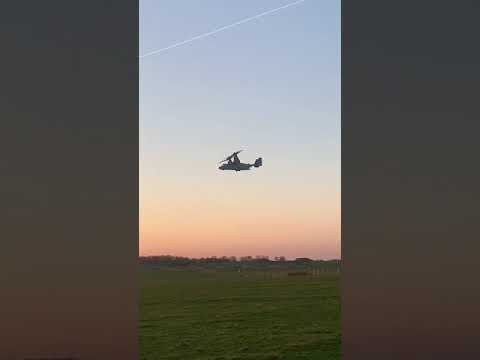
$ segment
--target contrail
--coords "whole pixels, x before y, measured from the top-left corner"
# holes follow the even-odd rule
[[[139,58],[142,58],[157,54],[189,43],[199,39],[207,37],[222,31],[245,23],[259,18],[278,11],[301,3],[306,0],[299,0],[294,2],[293,2],[277,8],[267,11],[261,13],[257,15],[249,17],[229,25],[224,26],[212,31],[196,36],[184,41],[179,42],[163,48],[149,52],[139,56]]]

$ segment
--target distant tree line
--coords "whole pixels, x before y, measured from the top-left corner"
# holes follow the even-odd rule
[[[340,271],[341,260],[317,260],[304,257],[289,260],[282,256],[277,256],[271,259],[267,256],[260,255],[254,256],[245,256],[239,257],[231,256],[194,258],[166,255],[158,256],[143,256],[139,257],[140,265],[164,267],[207,267],[240,268],[259,267],[263,268],[268,267],[276,268],[307,267],[327,269],[334,271]]]

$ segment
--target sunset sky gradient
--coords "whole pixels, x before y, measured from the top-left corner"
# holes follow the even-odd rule
[[[340,258],[340,0],[307,0],[300,4],[214,35],[140,60],[140,255],[167,254],[192,257],[257,255],[323,258]],[[195,1],[190,0],[162,1],[145,0],[140,2],[140,54],[159,49],[288,3],[280,0],[254,0],[232,1],[209,0]],[[264,166],[246,173],[223,172],[218,169],[218,162],[233,152],[244,148],[239,158],[245,162],[252,162],[259,156],[263,156]]]

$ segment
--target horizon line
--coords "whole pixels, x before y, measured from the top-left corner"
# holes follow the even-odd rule
[[[174,257],[178,258],[197,259],[197,260],[202,259],[214,259],[212,258],[220,259],[225,258],[229,259],[233,257],[240,259],[245,257],[249,257],[253,260],[261,260],[255,257],[263,257],[263,259],[273,260],[277,257],[282,257],[286,260],[306,259],[327,261],[330,260],[341,260],[341,256],[332,258],[314,258],[306,256],[301,256],[293,258],[291,256],[290,258],[281,255],[279,256],[257,255],[253,256],[249,255],[239,255],[241,256],[229,255],[217,256],[213,255],[211,256],[193,257],[177,255],[163,254],[157,254],[155,255],[138,255],[138,258],[147,257]]]

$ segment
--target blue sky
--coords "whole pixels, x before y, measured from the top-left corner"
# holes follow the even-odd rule
[[[255,206],[257,219],[261,211],[269,212],[279,206],[279,198],[287,206],[309,209],[310,214],[302,213],[303,219],[337,219],[339,228],[340,201],[340,0],[307,0],[302,3],[216,34],[161,53],[140,59],[140,213],[145,215],[144,225],[169,210],[179,216],[195,216],[185,208],[195,204],[199,211],[212,212],[212,218],[218,215],[216,211],[237,213]],[[287,4],[292,1],[269,0],[255,1],[184,0],[168,1],[140,0],[140,54],[159,49],[271,9]],[[218,161],[238,149],[245,149],[240,157],[242,161],[253,162],[258,155],[264,158],[264,166],[249,173],[229,173],[217,171]],[[164,252],[163,244],[169,241],[160,230],[151,231],[144,241],[150,251]],[[305,256],[323,255],[321,246],[315,247],[315,235],[305,240]],[[232,250],[232,256],[243,249],[239,241]],[[340,252],[339,235],[334,241]],[[175,251],[173,245],[164,249]],[[295,213],[283,212],[286,217]],[[246,224],[248,215],[242,214]]]

